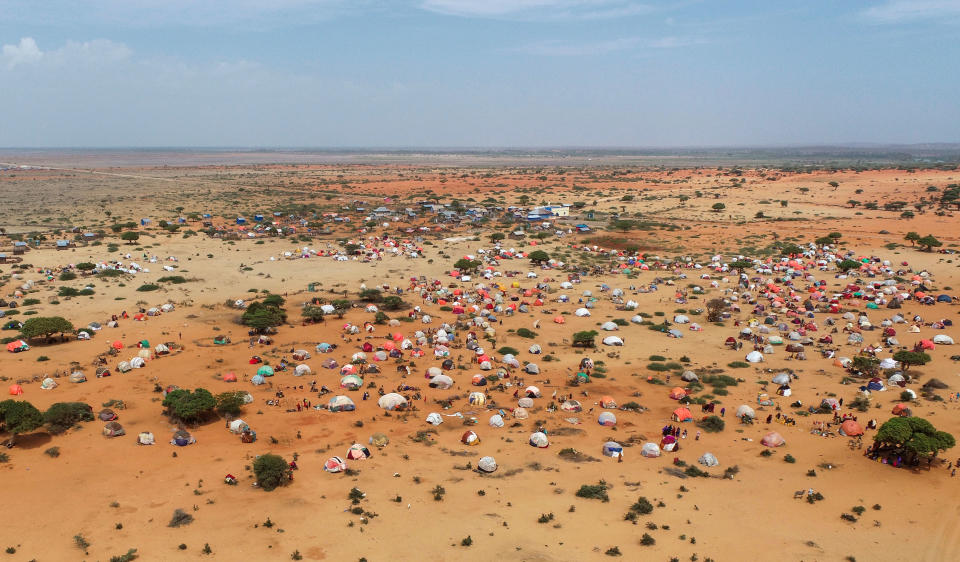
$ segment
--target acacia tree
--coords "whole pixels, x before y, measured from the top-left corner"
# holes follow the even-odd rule
[[[25,401],[5,400],[0,403],[0,426],[11,435],[10,443],[12,444],[15,440],[17,435],[31,431],[39,427],[43,424],[43,414],[34,406],[29,402]]]
[[[917,232],[911,231],[905,234],[904,239],[910,242],[912,246],[921,239],[920,235]]]
[[[718,322],[722,321],[722,316],[723,312],[726,307],[726,303],[721,298],[715,298],[707,302],[707,318],[709,322]]]
[[[893,359],[901,363],[905,372],[913,365],[924,365],[932,359],[929,354],[921,352],[904,350],[896,352],[893,356]]]
[[[726,207],[724,203],[719,202],[714,204],[711,207],[714,212],[719,212],[725,209]]]
[[[954,436],[944,431],[939,431],[928,421],[922,418],[914,417],[895,417],[884,423],[879,429],[874,440],[880,452],[887,452],[904,457],[909,462],[924,457],[936,456],[940,451],[944,451],[955,446],[956,442]]]
[[[121,235],[121,239],[128,242],[128,243],[133,244],[139,240],[140,234],[134,231],[125,232]]]
[[[462,273],[475,270],[483,264],[478,260],[473,260],[466,258],[461,258],[454,263],[454,268]]]
[[[939,247],[944,244],[931,234],[929,234],[916,241],[927,251],[930,252],[935,247]]]
[[[74,328],[72,323],[61,317],[57,316],[53,317],[37,317],[26,320],[21,328],[21,334],[25,339],[29,339],[41,337],[48,337],[57,333],[62,334],[68,332],[72,332]]]
[[[193,391],[178,389],[167,394],[162,403],[171,417],[184,422],[198,422],[217,406],[217,400],[207,389],[199,388]]]
[[[837,268],[846,273],[853,269],[858,269],[861,265],[861,263],[855,260],[846,259],[837,264]]]
[[[537,250],[531,253],[530,253],[528,257],[532,263],[537,264],[541,264],[550,260],[550,256],[545,251],[541,250]]]
[[[749,260],[744,259],[740,259],[733,262],[728,265],[733,269],[736,269],[740,275],[743,275],[744,271],[748,268],[753,266],[753,262]]]

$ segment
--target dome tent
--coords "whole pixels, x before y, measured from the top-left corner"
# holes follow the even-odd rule
[[[102,432],[104,436],[109,437],[115,437],[124,435],[125,431],[119,423],[115,421],[109,421],[103,428]]]
[[[395,393],[388,393],[378,399],[378,405],[385,410],[396,410],[402,408],[407,405],[407,400],[402,395]]]
[[[433,412],[426,417],[426,422],[432,425],[437,426],[442,424],[443,422],[442,416],[439,413]]]
[[[477,466],[478,470],[485,473],[491,473],[497,471],[497,464],[493,456],[486,456],[478,460]]]
[[[645,457],[651,458],[655,458],[661,455],[660,447],[657,443],[647,442],[642,446],[641,451],[641,455]]]
[[[549,446],[549,441],[546,434],[539,432],[535,432],[530,435],[529,440],[529,444],[534,447],[541,448],[545,448]]]
[[[760,352],[756,351],[752,351],[747,354],[745,358],[747,362],[754,363],[762,362],[764,358]]]
[[[491,427],[498,428],[504,427],[505,423],[502,416],[498,414],[494,414],[489,420],[489,424]]]
[[[155,438],[152,432],[141,432],[138,434],[137,443],[140,445],[151,445],[155,444]]]
[[[331,398],[328,403],[328,410],[331,412],[355,411],[356,407],[354,401],[349,397],[342,395],[338,395]]]
[[[612,412],[601,412],[598,417],[598,423],[603,426],[610,427],[615,426],[617,422],[616,417]]]
[[[780,373],[776,375],[771,379],[771,383],[780,385],[789,383],[791,379],[790,375],[787,373]]]
[[[461,443],[470,446],[480,445],[480,439],[478,435],[472,430],[468,430],[462,434],[461,439]]]
[[[737,418],[741,418],[745,416],[752,419],[755,418],[755,412],[753,408],[747,405],[742,405],[737,408],[735,416],[736,415]]]
[[[338,456],[334,456],[327,460],[324,464],[324,470],[328,472],[335,473],[341,472],[346,470],[347,466],[344,460]]]
[[[699,463],[708,467],[718,466],[719,462],[716,457],[716,456],[709,452],[705,452],[698,460]]]
[[[769,432],[761,439],[761,443],[765,446],[770,447],[777,447],[781,446],[785,444],[785,440],[779,433],[775,432]]]
[[[839,431],[841,435],[850,437],[854,437],[859,436],[864,434],[864,430],[856,421],[852,420],[845,420],[841,425]]]
[[[354,443],[348,450],[346,456],[347,460],[365,460],[373,456],[367,447],[359,443]]]
[[[602,454],[605,456],[617,458],[623,454],[623,447],[619,443],[612,441],[608,441],[603,444],[602,449]]]

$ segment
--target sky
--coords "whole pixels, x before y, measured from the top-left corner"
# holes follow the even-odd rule
[[[960,142],[960,0],[810,0],[799,2],[689,0],[0,0],[0,147],[607,147],[782,146],[815,144]]]

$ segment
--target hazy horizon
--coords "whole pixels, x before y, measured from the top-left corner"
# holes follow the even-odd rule
[[[0,146],[38,148],[143,148],[412,149],[704,149],[870,145],[895,146],[960,142],[960,73],[949,70],[960,57],[960,0],[815,1],[795,6],[756,1],[735,2],[606,0],[233,0],[147,2],[51,0],[40,4],[0,0]]]

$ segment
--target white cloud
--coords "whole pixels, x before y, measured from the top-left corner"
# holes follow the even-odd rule
[[[923,20],[944,19],[951,21],[960,21],[960,0],[889,0],[885,3],[872,6],[863,12],[864,17],[876,22],[892,24]]]
[[[706,43],[706,39],[691,37],[678,37],[673,36],[654,39],[649,39],[638,37],[629,37],[591,42],[572,42],[555,40],[536,42],[521,46],[516,50],[527,54],[545,56],[591,56],[636,49],[665,49],[678,48]]]
[[[9,70],[19,66],[33,66],[42,64],[49,66],[78,65],[99,65],[123,60],[128,58],[133,53],[126,45],[103,39],[97,39],[85,42],[68,41],[63,47],[50,51],[42,51],[34,39],[30,37],[24,37],[15,45],[4,45],[0,51],[0,59]]]
[[[581,19],[609,19],[649,13],[654,10],[650,5],[632,0],[422,0],[420,7],[426,10],[447,15],[470,17],[504,18]]]
[[[23,37],[17,45],[3,45],[2,50],[2,58],[7,67],[12,68],[20,64],[32,63],[41,60],[43,55],[34,39],[29,37]]]

